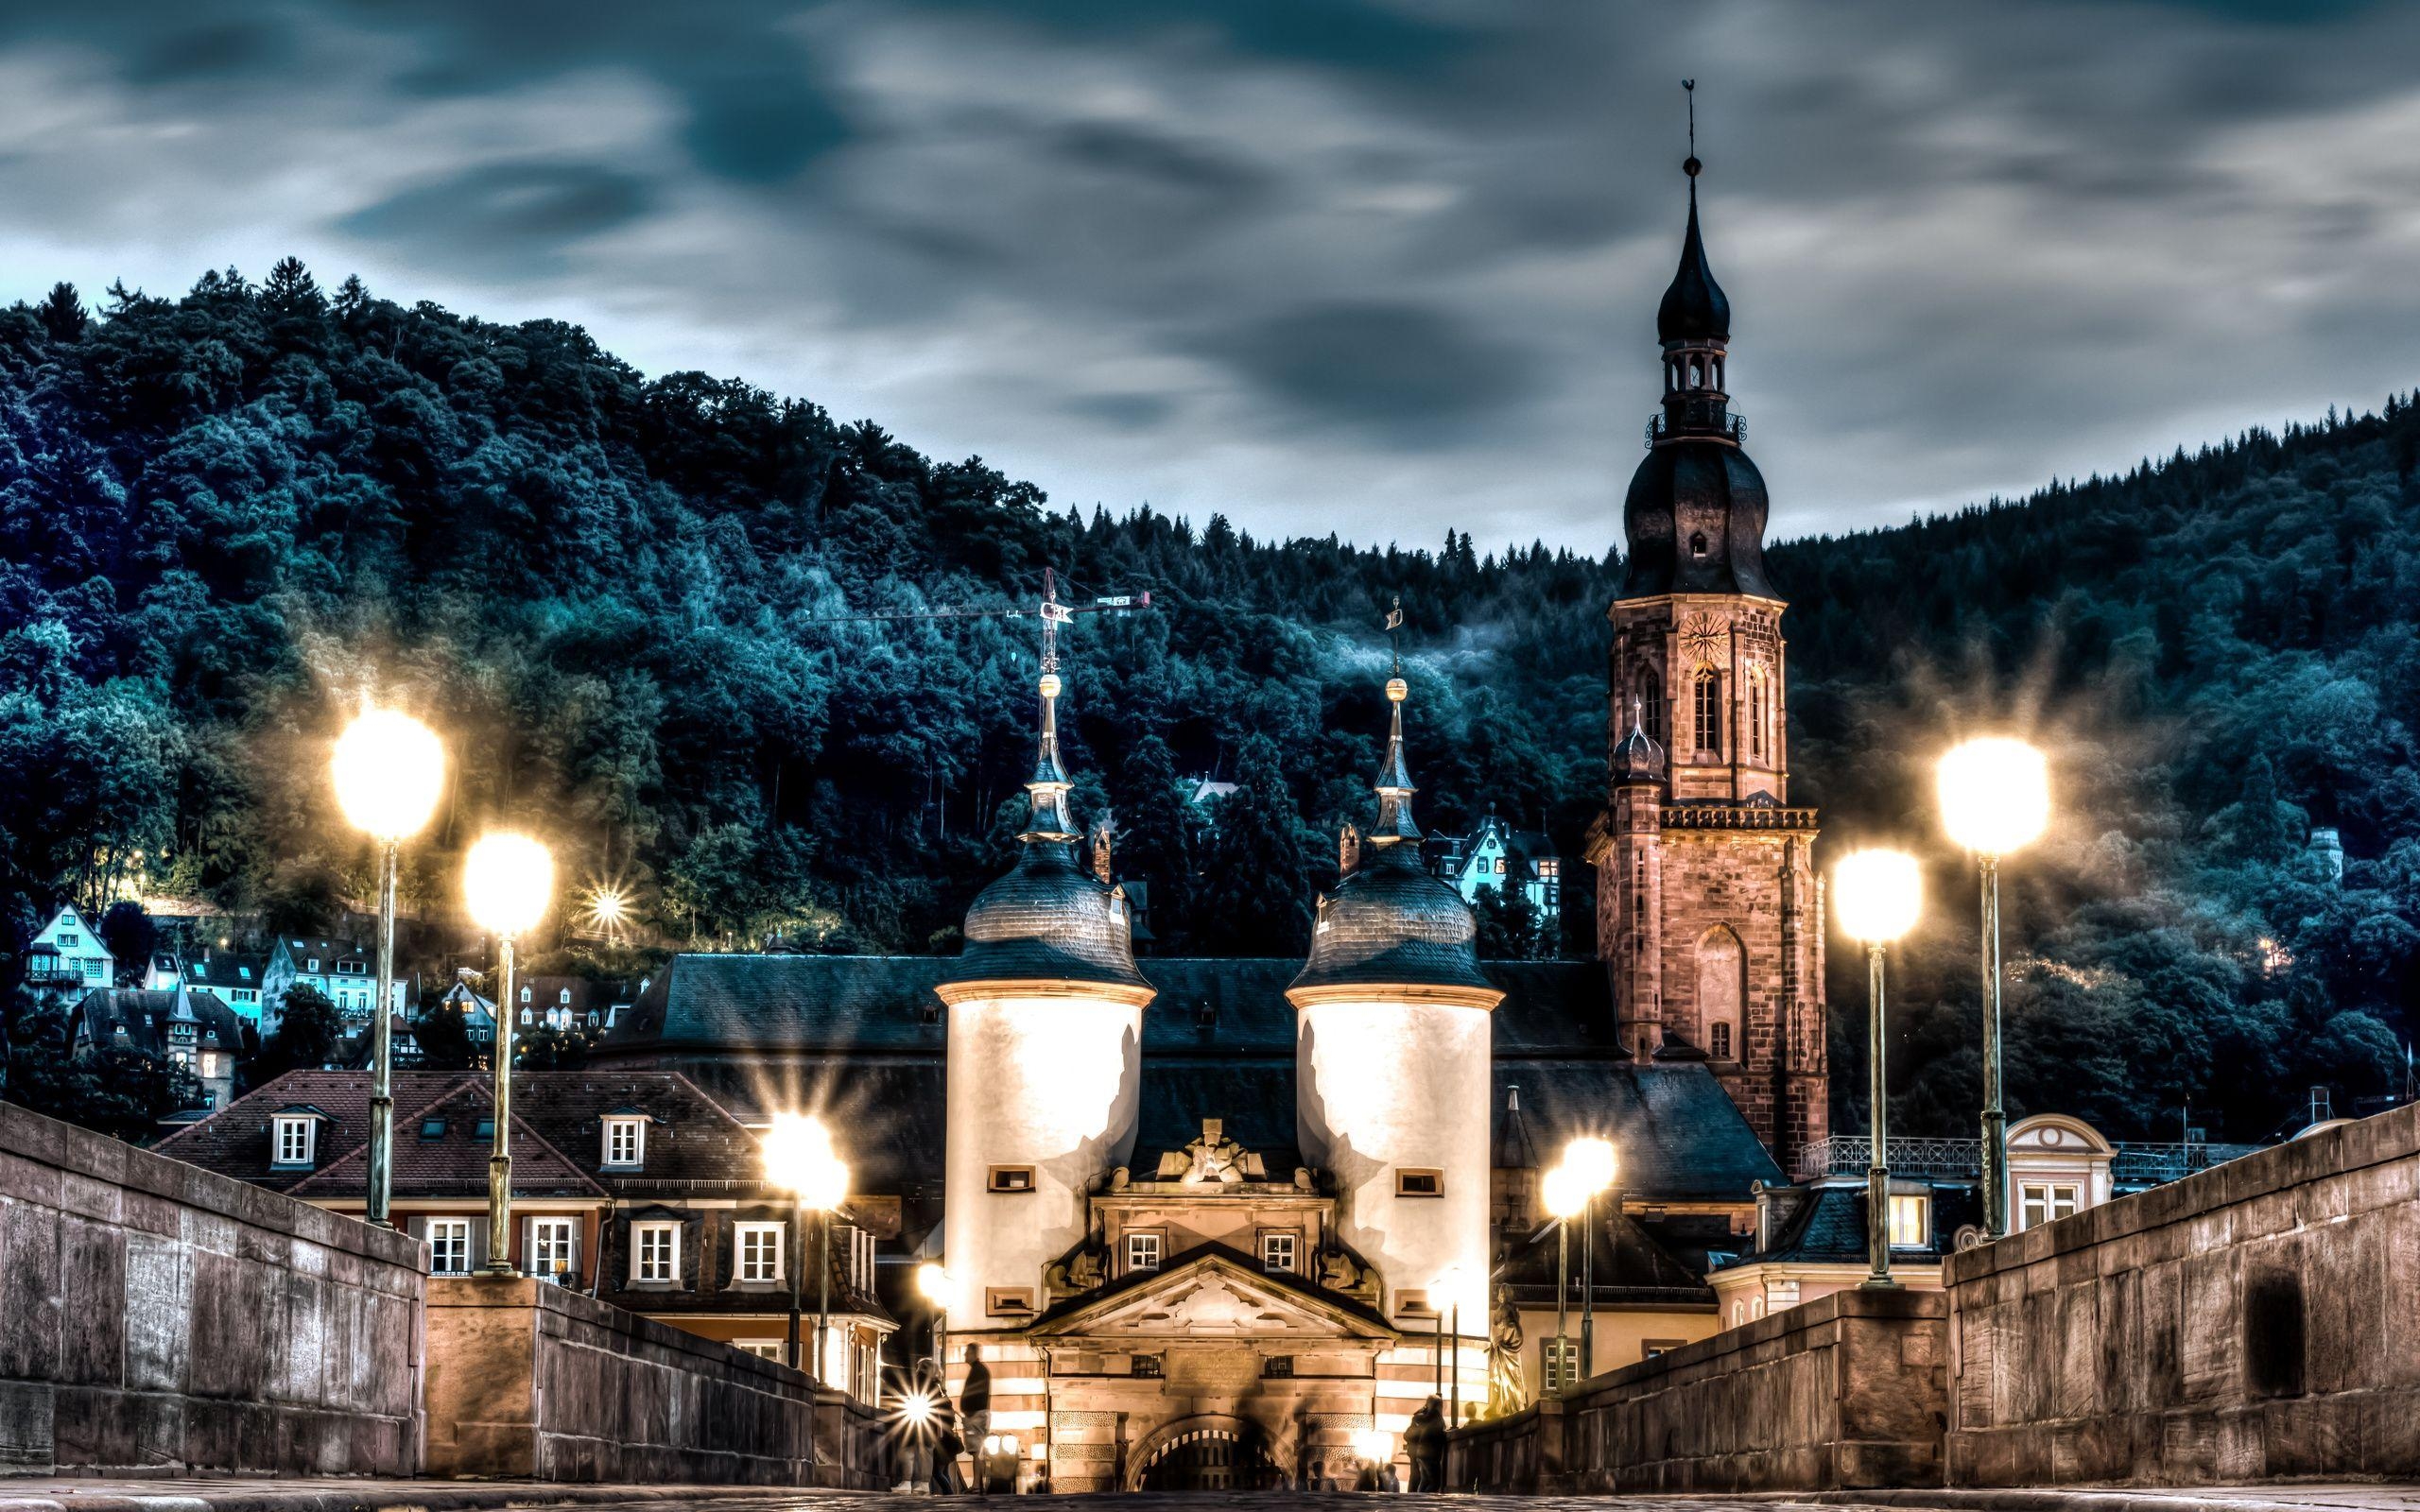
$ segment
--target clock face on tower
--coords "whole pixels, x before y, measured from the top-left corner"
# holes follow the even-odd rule
[[[1684,648],[1693,662],[1701,665],[1712,663],[1719,660],[1724,636],[1721,627],[1710,617],[1702,613],[1692,613],[1680,626],[1680,633]]]

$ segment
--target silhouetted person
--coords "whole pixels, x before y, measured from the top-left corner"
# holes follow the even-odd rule
[[[990,1456],[986,1448],[992,1412],[990,1373],[979,1355],[979,1346],[968,1345],[965,1355],[968,1367],[959,1400],[963,1438],[974,1467],[973,1480],[977,1495],[989,1494]]]
[[[1410,1471],[1410,1489],[1415,1492],[1436,1492],[1443,1488],[1447,1427],[1442,1399],[1433,1394],[1409,1419],[1403,1436]]]

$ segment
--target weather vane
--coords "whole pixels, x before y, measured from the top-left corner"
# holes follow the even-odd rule
[[[1403,623],[1400,593],[1392,595],[1392,606],[1385,621],[1385,627],[1389,635],[1392,661],[1392,677],[1400,679],[1401,667],[1398,633]]]
[[[1688,154],[1684,163],[1685,173],[1692,179],[1698,176],[1702,165],[1695,152],[1694,121],[1694,96],[1695,79],[1685,77],[1683,81],[1687,112],[1687,128]]]

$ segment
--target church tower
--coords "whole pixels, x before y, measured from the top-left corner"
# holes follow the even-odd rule
[[[1708,264],[1695,195],[1701,162],[1686,160],[1690,203],[1679,267],[1658,308],[1662,399],[1626,499],[1627,577],[1611,608],[1609,801],[1592,834],[1588,859],[1599,868],[1598,950],[1613,979],[1624,1047],[1635,1060],[1703,1058],[1786,1170],[1805,1145],[1828,1132],[1821,885],[1813,868],[1816,812],[1789,806],[1784,602],[1767,577],[1761,548],[1769,504],[1764,480],[1743,449],[1744,421],[1730,413],[1727,376],[1730,306]]]
[[[944,1253],[948,1268],[952,1333],[1013,1332],[1042,1310],[1044,1267],[1086,1236],[1086,1192],[1095,1177],[1130,1158],[1139,1105],[1142,1013],[1155,991],[1134,964],[1130,919],[1122,894],[1079,868],[1054,718],[1060,678],[1047,671],[1041,679],[1041,730],[1019,864],[977,896],[964,922],[964,948],[937,991],[947,1009]]]

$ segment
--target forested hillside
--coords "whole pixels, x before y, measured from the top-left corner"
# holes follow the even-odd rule
[[[835,622],[853,613],[1033,598],[1046,564],[1082,593],[1150,591],[1152,612],[1090,620],[1065,638],[1067,747],[1083,815],[1115,805],[1123,871],[1150,879],[1161,951],[1287,954],[1301,949],[1340,819],[1362,816],[1384,719],[1384,607],[1403,595],[1420,816],[1457,829],[1491,806],[1577,850],[1603,782],[1603,611],[1618,562],[1534,547],[1480,555],[1464,535],[1426,552],[1253,541],[1223,522],[1053,510],[1041,490],[972,460],[936,464],[865,423],[695,372],[647,380],[564,324],[505,325],[379,301],[351,279],[331,296],[290,262],[259,284],[214,273],[178,301],[112,291],[96,317],[72,290],[0,314],[0,915],[13,945],[58,897],[91,898],[138,866],[163,889],[302,925],[367,892],[368,850],[343,829],[325,786],[325,745],[366,695],[405,705],[441,730],[458,767],[438,824],[408,854],[406,895],[441,904],[468,840],[501,820],[550,838],[571,881],[621,880],[668,938],[888,951],[948,950],[972,892],[1000,868],[1033,726],[1033,621]],[[2348,1098],[2399,1087],[2419,947],[2420,512],[2411,478],[2420,422],[2396,402],[2384,414],[2175,457],[2132,475],[1888,530],[1781,545],[1771,558],[1789,610],[1793,799],[1825,805],[1830,846],[1886,836],[1934,853],[1935,907],[1899,978],[1904,1127],[1963,1132],[1975,1102],[1972,883],[1930,821],[1928,759],[1962,729],[2013,724],[2053,747],[2062,822],[2009,868],[2013,1101],[2169,1138],[2187,1099],[2215,1132],[2264,1135],[2314,1081]],[[1843,1121],[1857,1126],[1862,970],[1837,948],[1831,974]],[[2308,826],[2340,826],[2350,863],[2337,885],[2304,862]],[[1191,772],[1243,783],[1214,827],[1181,799]],[[1591,903],[1575,894],[1563,948],[1585,952]],[[1787,458],[1768,458],[1786,531]],[[1606,540],[1617,541],[1617,480],[1607,480]]]

